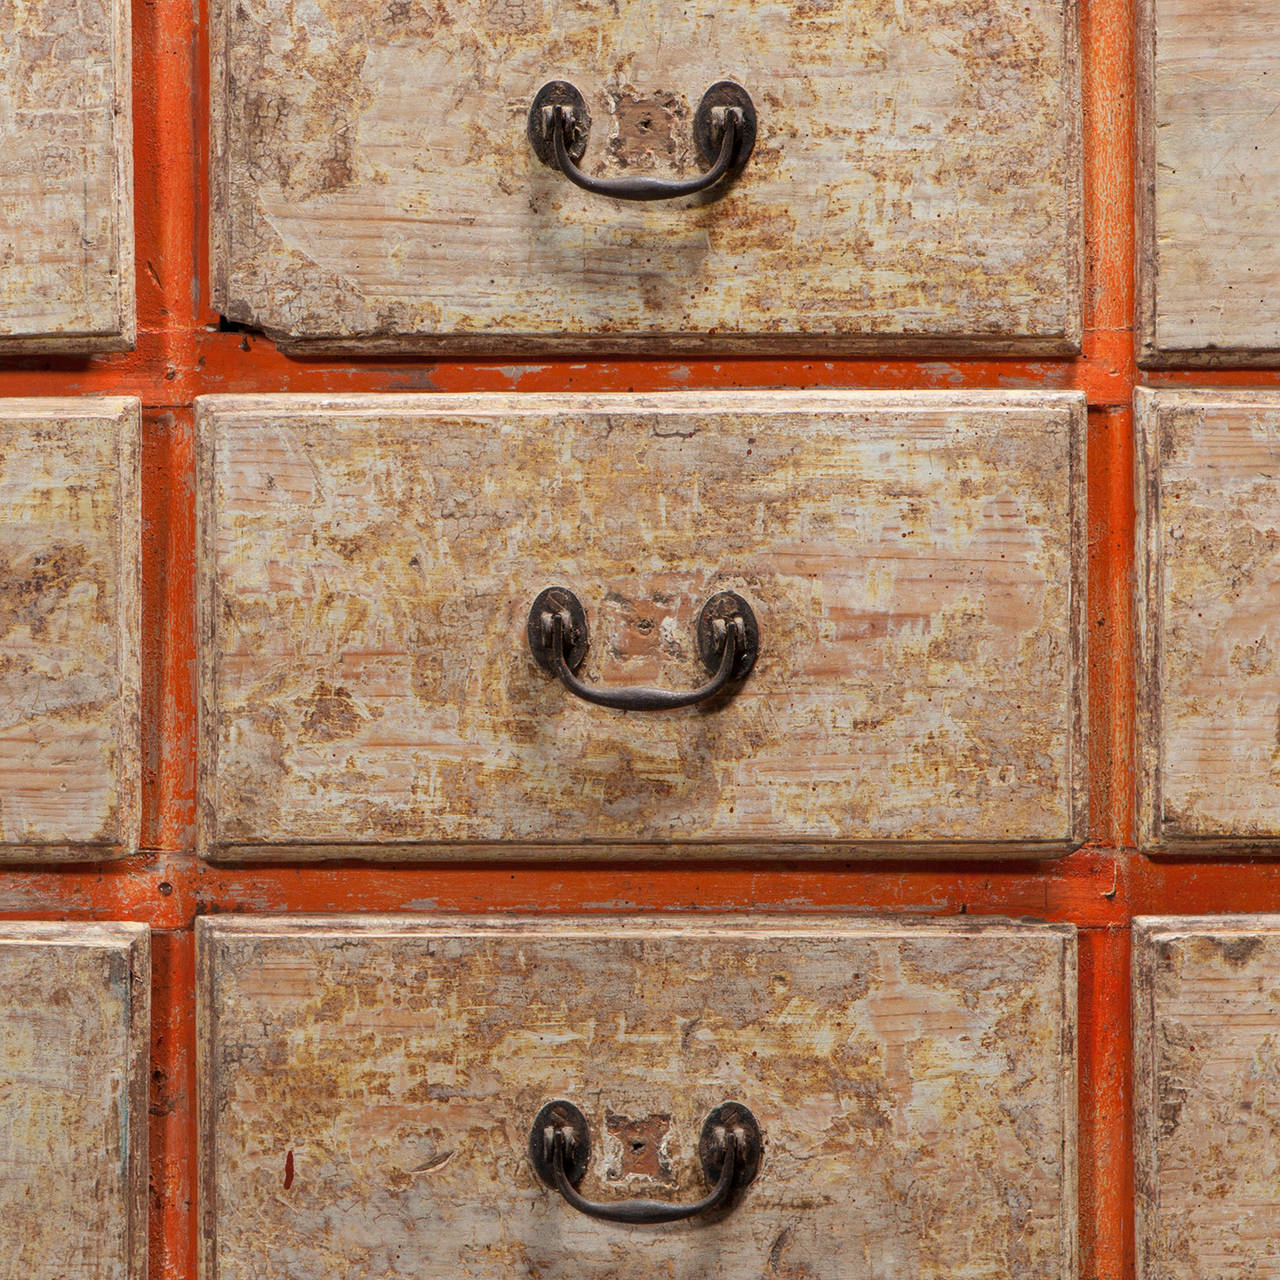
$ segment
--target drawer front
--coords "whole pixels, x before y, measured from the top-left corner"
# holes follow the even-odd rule
[[[6,35],[0,50],[0,240],[5,245],[0,268],[0,354],[25,351],[82,352],[124,350],[134,345],[135,329],[130,51],[130,10],[127,0],[15,0],[0,7],[0,27]]]
[[[1280,90],[1275,70],[1280,59],[1280,11],[1268,0],[1140,0],[1140,238],[1139,242],[1141,359],[1147,364],[1274,364],[1280,355],[1280,250],[1274,234],[1275,194],[1280,185]]]
[[[754,1280],[768,1274],[835,1280],[859,1272],[934,1280],[992,1274],[1067,1280],[1075,1274],[1075,940],[1070,926],[850,924],[819,918],[802,923],[766,917],[446,921],[376,918],[208,919],[199,921],[203,1254],[205,1280],[339,1274],[350,1280],[509,1280],[510,1276]],[[761,1169],[728,1211],[664,1228],[593,1221],[540,1182],[527,1153],[532,1124],[545,1102],[571,1100],[587,1119],[591,1153],[579,1192],[598,1202],[640,1197],[680,1203],[707,1193],[695,1150],[705,1116],[728,1099],[749,1107],[764,1134]]]
[[[1063,852],[1084,837],[1081,655],[1084,575],[1083,400],[1073,395],[744,393],[634,397],[217,398],[201,402],[201,848],[213,857],[352,855],[398,857],[622,851],[677,857],[696,845],[799,855],[853,845],[871,853],[948,851],[1021,855]],[[759,659],[745,680],[708,706],[657,712],[617,712],[578,700],[534,663],[525,631],[535,597],[560,584],[582,600],[589,643],[579,677],[593,686],[693,687],[706,679],[694,641],[699,610],[717,592],[738,592],[760,623]]]
[[[1138,556],[1145,565],[1140,592],[1140,627],[1144,640],[1141,734],[1143,840],[1154,847],[1190,852],[1239,847],[1275,852],[1280,834],[1280,752],[1277,747],[1277,713],[1280,705],[1280,622],[1275,603],[1280,589],[1280,498],[1274,481],[1280,462],[1280,393],[1246,390],[1137,392],[1137,413],[1142,442]]]
[[[139,675],[139,408],[136,400],[0,400],[0,725],[0,862],[116,858],[137,849],[140,800]]]
[[[1081,338],[1078,18],[1076,0],[864,0],[838,5],[727,3],[715,9],[587,2],[571,6],[467,0],[444,11],[372,0],[306,6],[289,0],[215,0],[213,7],[213,302],[230,319],[263,329],[290,349],[373,350],[447,346],[505,355],[516,350],[766,350],[829,347],[844,351],[1077,352]],[[640,204],[585,193],[539,161],[527,138],[527,115],[546,82],[572,82],[591,116],[583,167],[604,178],[698,174],[693,119],[705,90],[726,79],[748,90],[758,114],[756,150],[723,195]]]
[[[26,1280],[145,1280],[147,1273],[147,1126],[150,970],[148,929],[138,924],[33,924],[0,922],[0,1251],[6,1274]]]
[[[1280,970],[1280,916],[1149,918],[1134,921],[1135,1093],[1139,1280],[1247,1280],[1276,1275],[1280,1238],[1280,1149],[1275,1138],[1280,1112],[1276,1081],[1280,1068],[1280,1017],[1275,996]]]

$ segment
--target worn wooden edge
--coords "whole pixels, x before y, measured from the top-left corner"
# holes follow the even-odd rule
[[[1155,323],[1158,260],[1155,239],[1155,135],[1154,126],[1155,0],[1135,0],[1135,44],[1136,78],[1135,123],[1136,134],[1135,157],[1135,332],[1138,362],[1145,367],[1160,354],[1156,345]]]
[[[99,949],[123,954],[127,958],[129,979],[127,1043],[129,1047],[124,1123],[127,1147],[125,1174],[127,1225],[126,1229],[127,1265],[125,1280],[147,1280],[148,1272],[150,1029],[151,958],[149,925],[123,922],[40,922],[0,920],[0,946],[55,945],[78,949]]]
[[[1065,856],[1080,847],[1088,838],[1087,630],[1087,410],[1082,391],[752,391],[716,390],[645,393],[578,393],[364,394],[333,396],[308,394],[204,396],[196,398],[196,464],[197,776],[196,848],[205,861],[230,863],[359,860],[382,862],[407,858],[422,861],[492,858],[508,861],[627,859],[670,861],[698,859],[836,860],[853,857],[1049,859]],[[628,843],[444,842],[428,838],[404,842],[224,842],[218,829],[217,648],[216,482],[217,433],[221,421],[276,413],[318,419],[361,414],[424,418],[459,417],[506,419],[550,414],[802,413],[879,410],[956,411],[1002,409],[1017,411],[1066,409],[1070,414],[1069,664],[1068,823],[1060,838],[1022,841],[839,840]]]
[[[1063,0],[1063,94],[1068,126],[1067,149],[1067,276],[1065,304],[1067,327],[1063,339],[1071,347],[1067,354],[1078,355],[1083,351],[1085,249],[1084,190],[1083,98],[1082,93],[1083,68],[1081,45],[1080,0]]]
[[[0,422],[11,419],[99,421],[112,424],[115,434],[118,520],[116,662],[120,685],[117,714],[116,830],[110,838],[98,841],[0,843],[0,866],[118,860],[136,854],[140,841],[142,797],[140,601],[141,517],[141,401],[135,397],[74,398],[0,398]]]
[[[113,119],[112,148],[114,157],[112,231],[112,257],[116,271],[116,312],[112,326],[101,330],[25,336],[13,335],[0,336],[0,355],[23,354],[93,354],[132,351],[137,342],[133,165],[131,11],[129,0],[114,0],[110,3],[112,58],[112,105]]]
[[[1063,1063],[1059,1113],[1061,1117],[1061,1155],[1062,1185],[1061,1198],[1062,1262],[1060,1274],[1063,1280],[1077,1280],[1079,1265],[1079,1233],[1078,1144],[1079,1122],[1078,1001],[1079,986],[1077,933],[1074,926],[1069,926],[1069,934],[1064,936],[1061,954],[1061,1010],[1059,1022]],[[1020,928],[1041,928],[1028,922]]]
[[[235,9],[235,0],[208,0],[209,80],[208,107],[209,122],[208,149],[209,270],[210,306],[223,315],[228,308],[229,275],[232,252],[228,124],[229,118],[231,25]]]

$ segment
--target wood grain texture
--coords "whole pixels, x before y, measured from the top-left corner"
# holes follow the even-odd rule
[[[199,402],[201,715],[200,847],[209,857],[449,857],[470,851],[507,856],[625,852],[672,858],[709,845],[771,857],[854,847],[869,853],[948,852],[1023,856],[1063,852],[1084,837],[1085,807],[1081,654],[1084,599],[1083,399],[1073,395],[840,393],[209,399]],[[692,630],[701,604],[719,589],[742,592],[762,624],[762,656],[736,695],[713,709],[629,714],[583,704],[541,672],[528,653],[524,626],[535,595],[551,584],[569,585],[587,606],[591,645],[581,675],[592,683],[683,688],[702,681]]]
[[[1075,938],[1071,926],[794,920],[764,917],[429,921],[419,917],[208,919],[199,921],[203,1280],[249,1280],[267,1274],[340,1275],[349,1280],[497,1280],[608,1275],[614,1280],[755,1280],[762,1276],[841,1280],[853,1274],[938,1280],[990,1276],[1069,1280],[1075,1275]],[[750,1106],[765,1133],[762,1171],[731,1214],[657,1229],[594,1222],[573,1211],[539,1183],[526,1156],[529,1128],[542,1103],[562,1096],[576,1102],[590,1121],[594,1156],[581,1189],[592,1198],[694,1199],[705,1190],[691,1151],[706,1113],[730,1097]]]
[[[1275,994],[1280,973],[1280,917],[1274,916],[1140,918],[1134,921],[1135,1097],[1138,1280],[1266,1280],[1280,1276],[1280,1091],[1280,1011]]]
[[[1234,847],[1280,852],[1280,557],[1280,392],[1245,390],[1138,391],[1136,401],[1141,442],[1139,476],[1139,631],[1143,646],[1139,697],[1141,839],[1152,847],[1192,852]]]
[[[1143,364],[1225,365],[1274,364],[1280,355],[1280,254],[1274,233],[1275,200],[1280,187],[1280,10],[1269,0],[1139,0],[1139,315],[1140,357]]]
[[[127,0],[0,0],[0,231],[0,352],[88,352],[128,350],[135,340],[130,42],[130,11]]]
[[[6,1275],[32,1280],[147,1280],[147,1125],[150,975],[148,927],[140,924],[43,924],[4,922],[0,924],[0,1251]]]
[[[1077,0],[867,0],[769,5],[733,0],[713,10],[581,0],[565,8],[536,0],[466,0],[447,9],[383,0],[305,5],[292,0],[213,0],[212,291],[218,309],[295,350],[743,350],[830,349],[845,352],[1078,352],[1081,334],[1081,175]],[[585,167],[602,175],[695,173],[690,120],[705,89],[725,77],[746,86],[760,111],[759,141],[748,167],[725,197],[637,205],[586,194],[537,160],[526,138],[526,114],[543,83],[566,78],[581,88],[593,120]]]
[[[0,400],[0,862],[120,857],[137,849],[141,788],[139,634],[139,405],[135,399]]]

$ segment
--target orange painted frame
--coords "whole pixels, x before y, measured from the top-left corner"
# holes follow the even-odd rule
[[[195,1280],[194,977],[193,919],[208,912],[692,910],[761,906],[779,910],[1031,916],[1080,926],[1081,1277],[1120,1280],[1133,1274],[1128,924],[1135,914],[1280,910],[1280,861],[1154,861],[1133,852],[1134,667],[1132,442],[1134,219],[1134,19],[1130,0],[1083,0],[1086,269],[1085,353],[1076,359],[975,361],[631,360],[538,363],[290,360],[253,335],[221,333],[207,303],[206,199],[207,47],[203,12],[189,0],[133,0],[139,345],[133,354],[80,358],[0,360],[0,395],[135,394],[144,400],[144,854],[126,862],[69,868],[0,870],[0,917],[143,920],[154,928],[151,1280]],[[989,387],[1079,388],[1089,400],[1091,841],[1082,851],[1053,863],[742,865],[714,863],[647,868],[613,865],[212,868],[193,855],[195,713],[194,682],[192,400],[204,392],[659,389],[679,386]],[[1216,383],[1280,386],[1280,370],[1213,374]],[[1205,375],[1177,370],[1149,375],[1150,385],[1200,382]]]

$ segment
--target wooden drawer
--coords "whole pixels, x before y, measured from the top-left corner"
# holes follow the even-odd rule
[[[139,723],[139,405],[135,399],[0,400],[0,742],[0,861],[96,860],[127,855],[137,849],[141,782]]]
[[[0,1251],[6,1275],[31,1280],[147,1280],[147,1125],[150,971],[149,930],[141,924],[39,924],[0,922]]]
[[[852,1273],[938,1280],[979,1275],[1071,1279],[1075,1263],[1075,938],[1071,926],[787,920],[768,916],[628,919],[216,918],[199,921],[203,1278],[208,1280],[340,1275],[349,1280],[509,1280],[513,1276],[750,1280],[771,1275],[840,1280]],[[579,1192],[595,1200],[694,1201],[707,1191],[696,1148],[705,1116],[728,1100],[747,1106],[763,1134],[760,1170],[724,1212],[661,1228],[595,1221],[569,1206],[536,1175],[528,1150],[535,1116],[547,1101],[570,1100],[586,1117],[591,1152]]]
[[[1280,834],[1280,750],[1277,746],[1277,709],[1280,705],[1280,564],[1276,555],[1280,542],[1280,392],[1223,389],[1194,391],[1137,391],[1136,404],[1142,444],[1138,542],[1140,566],[1139,622],[1143,643],[1140,731],[1142,841],[1153,847],[1188,852],[1240,848],[1277,853]]]
[[[572,6],[468,0],[444,10],[371,0],[312,8],[276,0],[213,0],[212,257],[214,304],[231,320],[265,330],[289,350],[461,349],[505,355],[518,350],[837,350],[845,352],[1077,352],[1081,335],[1081,184],[1077,6],[1075,0],[949,0],[767,5],[741,0],[709,8],[585,2]],[[537,158],[526,135],[530,106],[543,84],[567,80],[579,90],[591,121],[583,167],[603,178],[698,173],[693,124],[704,91],[726,79],[748,90],[758,114],[756,150],[724,195],[638,204],[585,193]]]
[[[1061,853],[1084,838],[1085,806],[1081,654],[1084,584],[1083,399],[1073,395],[837,393],[209,399],[200,402],[201,849],[210,857],[452,857],[473,853],[681,856],[696,848],[791,856],[855,849],[871,854],[940,851],[1020,856]],[[595,686],[694,686],[707,678],[697,658],[696,622],[706,600],[727,590],[743,596],[760,625],[759,656],[747,679],[707,706],[642,714],[587,705],[535,664],[525,631],[536,596],[559,584],[582,601],[589,644],[579,677]]]
[[[0,353],[118,351],[132,347],[135,337],[130,41],[130,11],[127,0],[87,0],[73,5],[57,0],[19,0],[3,10],[4,41],[0,52]]]
[[[1139,354],[1143,364],[1243,365],[1276,363],[1280,353],[1280,250],[1274,231],[1276,197],[1280,182],[1280,11],[1271,0],[1139,0],[1140,157],[1139,240]]]
[[[1275,998],[1280,969],[1280,916],[1219,917],[1149,918],[1134,921],[1135,1095],[1139,1280],[1260,1280],[1280,1273],[1280,1150],[1275,1137],[1280,1120],[1280,1009]]]

